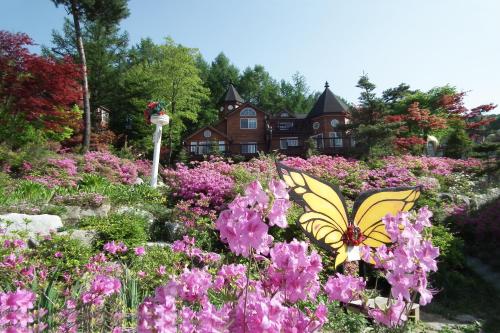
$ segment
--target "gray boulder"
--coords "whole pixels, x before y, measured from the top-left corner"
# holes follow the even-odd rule
[[[115,210],[116,213],[121,214],[133,214],[141,217],[147,220],[149,225],[151,225],[156,221],[155,216],[151,213],[147,211],[137,207],[121,206]]]
[[[93,208],[89,207],[71,206],[66,206],[66,213],[63,217],[64,219],[73,220],[79,220],[85,217],[91,217],[95,216],[100,217],[106,217],[111,209],[111,205],[108,203],[104,203],[99,207]]]
[[[27,231],[31,238],[37,234],[44,235],[49,235],[51,232],[63,227],[62,219],[56,215],[43,214],[41,215],[33,215],[14,213],[0,215],[0,228],[6,228],[7,234],[17,231]]]
[[[93,242],[97,235],[97,232],[93,230],[84,230],[76,229],[74,230],[61,232],[60,235],[69,235],[70,238],[76,240],[80,241],[83,244],[87,246],[92,246],[92,242]]]

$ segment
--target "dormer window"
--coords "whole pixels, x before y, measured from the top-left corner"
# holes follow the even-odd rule
[[[280,117],[286,118],[290,116],[289,115],[287,112],[284,112],[280,114]]]
[[[331,121],[331,125],[333,128],[337,128],[339,124],[339,121],[336,119],[332,119]]]
[[[248,108],[244,108],[240,113],[240,116],[243,117],[256,117],[256,111],[254,109],[250,108],[246,107]]]

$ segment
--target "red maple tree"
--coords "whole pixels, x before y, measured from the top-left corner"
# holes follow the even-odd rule
[[[406,111],[406,114],[390,115],[385,117],[385,121],[388,123],[399,123],[401,124],[397,130],[394,144],[397,149],[406,151],[417,145],[425,145],[427,137],[431,131],[444,128],[446,127],[446,119],[437,115],[432,115],[428,109],[424,109],[420,107],[418,102],[413,102]]]
[[[27,47],[34,44],[32,40],[28,35],[21,33],[12,33],[0,30],[0,115],[6,115],[0,118],[0,126],[14,119],[20,123],[24,121],[38,129],[59,133],[63,132],[68,127],[75,128],[79,126],[79,115],[71,111],[72,106],[80,104],[82,96],[81,86],[77,78],[81,77],[78,67],[68,58],[58,61],[31,53]]]

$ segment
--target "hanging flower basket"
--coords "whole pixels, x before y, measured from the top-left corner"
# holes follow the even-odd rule
[[[164,125],[168,124],[170,118],[167,114],[166,109],[166,104],[161,101],[155,101],[148,103],[147,107],[144,111],[144,115],[147,123],[149,124],[154,123],[152,124]]]

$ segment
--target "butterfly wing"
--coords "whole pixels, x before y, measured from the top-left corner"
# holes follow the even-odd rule
[[[347,249],[343,241],[343,236],[347,229],[348,223],[348,218],[344,199],[338,188],[337,188],[303,172],[278,163],[277,168],[281,178],[283,179],[290,189],[290,196],[294,201],[304,208],[305,212],[298,219],[298,224],[304,232],[313,242],[327,251],[334,252],[336,256],[335,268],[347,258]]]
[[[392,188],[368,191],[359,196],[356,200],[353,207],[354,225],[358,226],[363,234],[366,238],[362,243],[371,247],[378,247],[384,244],[392,243],[390,238],[381,219],[388,214],[396,215],[399,211],[407,212],[413,207],[420,194],[421,187],[403,187],[399,188]]]

